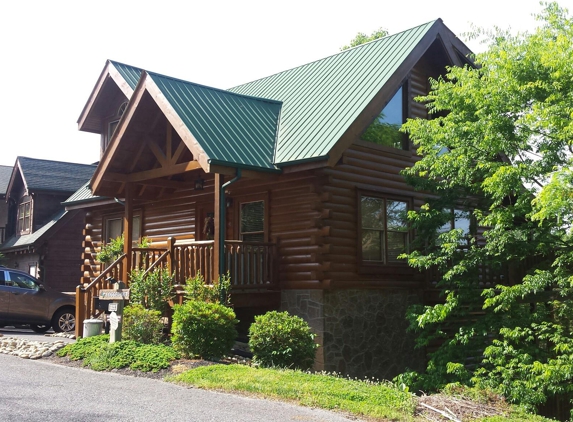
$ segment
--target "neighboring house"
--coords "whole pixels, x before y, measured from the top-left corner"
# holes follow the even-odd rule
[[[66,291],[73,291],[78,283],[77,272],[81,264],[82,232],[85,217],[83,211],[65,211],[63,202],[92,176],[96,166],[22,157],[18,157],[10,176],[6,196],[8,204],[8,217],[5,242],[0,247],[0,251],[5,257],[4,261],[6,266],[23,270],[40,279],[45,286],[55,290]]]
[[[440,19],[226,91],[153,73],[112,61],[108,61],[79,119],[79,130],[101,134],[101,160],[90,182],[66,202],[66,210],[87,210],[83,275],[84,289],[79,290],[84,309],[78,309],[80,319],[92,313],[90,300],[111,273],[120,274],[119,264],[102,272],[94,256],[101,245],[122,232],[126,238],[122,277],[143,258],[132,244],[143,235],[167,250],[167,258],[180,284],[199,270],[207,280],[229,270],[233,285],[232,300],[244,332],[253,315],[269,309],[283,309],[305,318],[318,335],[317,368],[358,376],[392,377],[407,368],[422,368],[424,357],[422,351],[415,351],[404,315],[408,306],[424,302],[425,277],[396,257],[408,248],[413,235],[405,219],[406,211],[422,204],[424,195],[408,186],[399,172],[416,161],[415,151],[408,139],[397,130],[406,118],[427,118],[425,106],[412,99],[429,91],[428,78],[445,74],[446,66],[467,64],[469,51]],[[174,245],[166,241],[170,236],[177,240]]]
[[[6,199],[6,193],[13,167],[0,165],[0,245],[4,242],[5,238],[5,234],[6,226],[8,219],[8,205]]]

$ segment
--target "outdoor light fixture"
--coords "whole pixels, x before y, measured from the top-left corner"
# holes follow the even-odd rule
[[[198,177],[195,181],[194,185],[194,189],[197,190],[203,190],[204,188],[204,179],[203,179],[200,177]]]

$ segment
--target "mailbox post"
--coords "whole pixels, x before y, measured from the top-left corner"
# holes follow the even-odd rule
[[[110,344],[121,340],[122,322],[124,303],[125,300],[129,300],[130,289],[125,289],[125,284],[120,281],[113,285],[113,290],[100,290],[99,295],[99,299],[109,301],[108,306],[110,325]]]

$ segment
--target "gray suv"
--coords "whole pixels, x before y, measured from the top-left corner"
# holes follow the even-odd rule
[[[41,333],[46,331],[51,327],[57,332],[75,331],[75,300],[74,296],[55,291],[46,290],[40,282],[25,272],[0,266],[0,326],[11,325],[29,325],[32,330]]]

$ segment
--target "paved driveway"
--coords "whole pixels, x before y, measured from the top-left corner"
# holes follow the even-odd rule
[[[67,343],[76,341],[65,337],[51,337],[50,335],[55,333],[50,329],[47,333],[39,334],[41,333],[36,333],[30,329],[26,328],[4,327],[0,329],[0,334],[10,337],[16,337],[24,339],[29,341],[48,342],[54,342],[58,340],[62,340]]]
[[[165,421],[174,422],[203,421],[234,422],[238,421],[259,422],[279,421],[316,422],[342,422],[357,421],[335,413],[278,402],[185,387],[161,381],[68,367],[39,360],[34,361],[0,354],[0,419],[4,422],[56,422],[79,421],[86,422]]]

